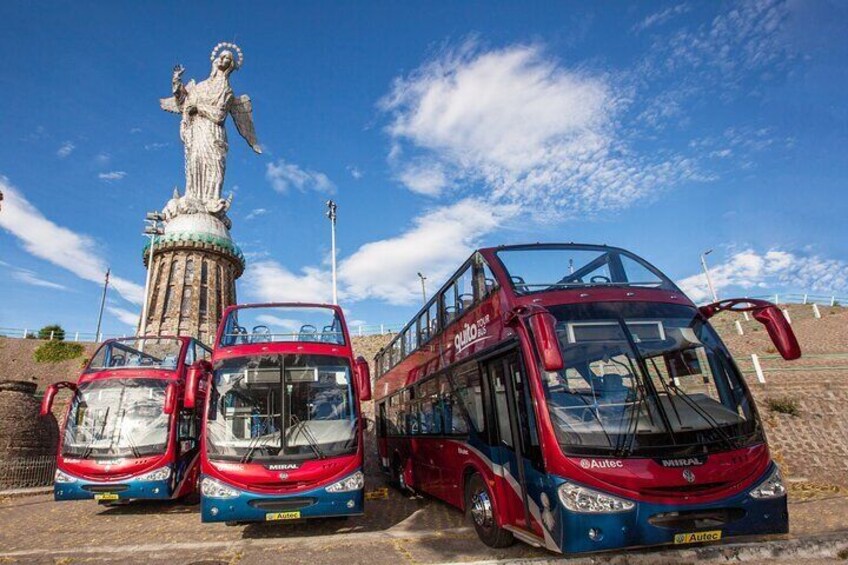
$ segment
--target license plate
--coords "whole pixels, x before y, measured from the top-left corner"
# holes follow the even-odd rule
[[[266,521],[291,520],[301,519],[301,515],[300,511],[291,511],[287,512],[266,513],[265,518]]]
[[[98,501],[113,501],[119,499],[119,495],[114,493],[98,493],[100,494],[95,494],[94,499]]]
[[[719,530],[717,531],[708,531],[676,534],[674,538],[674,544],[686,544],[719,541],[723,533]]]

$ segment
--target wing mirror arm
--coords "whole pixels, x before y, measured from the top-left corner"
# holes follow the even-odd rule
[[[777,305],[765,300],[742,298],[719,301],[700,307],[699,311],[706,320],[723,311],[738,312],[750,312],[756,321],[764,325],[775,347],[784,359],[789,360],[798,359],[801,355],[801,349],[791,325]]]
[[[66,388],[76,393],[77,388],[77,384],[67,381],[63,381],[61,382],[52,384],[48,386],[42,399],[40,410],[40,416],[44,417],[52,412],[52,408],[55,397],[59,390]]]
[[[212,366],[208,361],[200,360],[187,369],[183,406],[187,409],[195,409],[197,402],[198,394],[206,376],[212,371]]]

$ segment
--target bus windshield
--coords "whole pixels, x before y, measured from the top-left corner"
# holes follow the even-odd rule
[[[62,453],[64,457],[93,458],[138,457],[164,453],[167,446],[170,418],[163,412],[167,381],[158,379],[104,379],[81,384],[73,399],[65,430]]]
[[[207,423],[207,448],[210,455],[247,462],[253,460],[321,458],[353,453],[356,448],[357,437],[350,364],[345,358],[332,356],[284,354],[230,358],[218,362],[215,367],[214,386]]]
[[[170,370],[176,370],[183,342],[176,338],[158,338],[125,338],[107,341],[101,345],[90,362],[87,371],[98,371],[107,369],[148,368]]]
[[[691,306],[648,303],[593,303],[550,307],[557,320],[557,332],[565,363],[563,371],[543,373],[543,383],[550,415],[559,441],[566,453],[578,455],[599,454],[658,456],[698,454],[720,449],[736,448],[764,440],[754,411],[752,398],[728,352],[713,330]]]
[[[595,286],[633,286],[677,290],[673,283],[650,265],[626,251],[598,246],[580,245],[561,245],[508,248],[497,251],[497,255],[506,270],[515,292],[521,294]]]
[[[273,306],[242,307],[229,311],[219,345],[225,347],[245,344],[298,341],[344,345],[345,343],[341,320],[334,308],[315,306],[277,305]]]

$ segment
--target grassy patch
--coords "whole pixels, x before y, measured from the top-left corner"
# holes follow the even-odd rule
[[[84,352],[84,348],[82,344],[70,342],[56,341],[47,341],[36,348],[33,355],[36,362],[43,363],[58,363],[64,361],[78,358],[83,356]]]
[[[789,397],[781,397],[777,398],[770,398],[766,399],[766,403],[770,411],[789,415],[795,417],[800,416],[800,409],[798,401],[796,399]]]

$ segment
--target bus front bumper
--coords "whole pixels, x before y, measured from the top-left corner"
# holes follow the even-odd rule
[[[789,532],[787,496],[767,499],[754,499],[746,492],[709,504],[675,505],[636,502],[632,510],[608,514],[587,514],[571,512],[559,506],[559,532],[551,532],[559,542],[559,550],[565,554],[601,551],[630,547],[662,545],[684,546],[690,544],[719,541],[734,537],[756,535],[784,534]]]
[[[164,500],[171,499],[173,495],[172,479],[160,480],[141,480],[134,478],[118,481],[92,481],[73,476],[74,482],[54,482],[54,497],[56,501],[93,499],[102,502],[109,502],[135,500]]]
[[[239,489],[230,485],[225,485],[237,494],[228,498],[214,498],[201,494],[201,522],[280,522],[314,518],[358,516],[364,514],[364,489],[332,493],[322,487],[286,495],[262,494]]]

